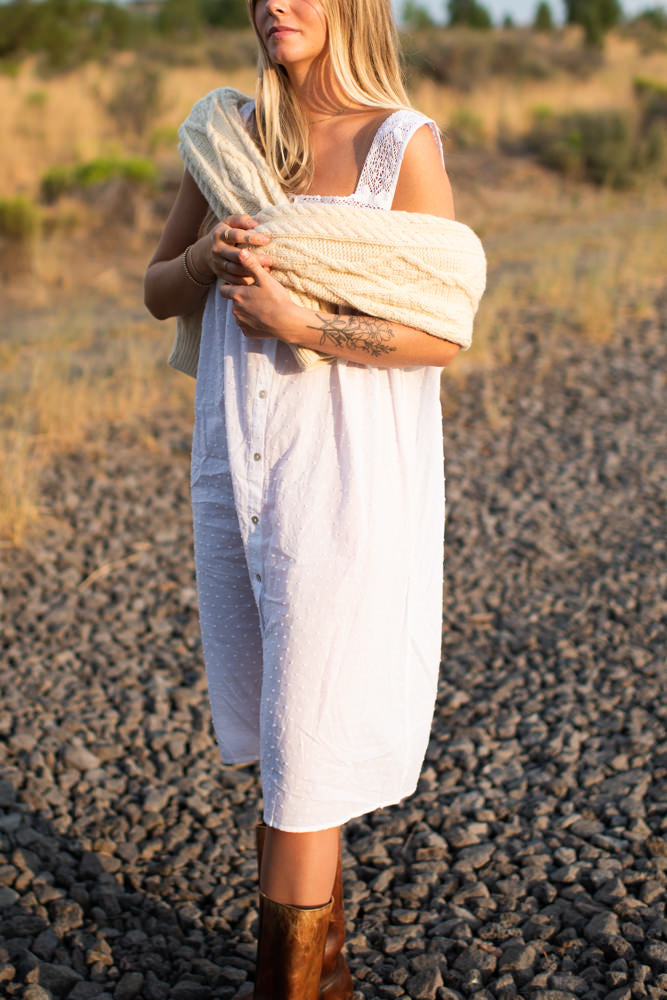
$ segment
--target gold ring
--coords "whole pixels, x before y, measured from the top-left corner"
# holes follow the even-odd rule
[[[228,243],[228,238],[230,230],[231,229],[227,228],[224,233],[223,238],[224,242]]]

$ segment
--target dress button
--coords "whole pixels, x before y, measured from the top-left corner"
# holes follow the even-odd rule
[[[259,582],[261,582],[261,576],[258,572],[258,574],[256,574],[256,580]]]
[[[253,515],[251,518],[252,523],[256,525],[259,521],[259,517],[257,515]]]
[[[253,457],[255,461],[259,461],[261,458],[261,454],[257,452],[255,452]]]
[[[266,390],[260,390],[259,393],[259,397],[263,399],[264,398],[267,396]]]

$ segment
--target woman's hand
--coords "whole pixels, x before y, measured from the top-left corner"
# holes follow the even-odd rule
[[[251,287],[241,287],[230,284],[222,284],[219,289],[220,295],[232,301],[232,311],[244,334],[249,337],[274,337],[289,342],[293,331],[299,322],[297,315],[300,309],[280,283],[274,279],[261,264],[262,256],[242,248],[238,253],[239,265],[250,277]]]
[[[271,237],[267,234],[258,234],[251,232],[259,223],[249,215],[232,215],[222,222],[217,224],[209,234],[201,239],[201,258],[194,247],[195,267],[201,259],[201,268],[232,285],[252,285],[255,279],[253,273],[241,264],[239,256],[241,249],[248,246],[263,247],[270,241]],[[270,270],[272,259],[262,254],[255,258],[264,269]]]

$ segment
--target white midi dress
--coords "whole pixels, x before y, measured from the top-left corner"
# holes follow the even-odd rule
[[[282,830],[300,832],[330,828],[379,807],[396,803],[415,790],[429,739],[437,688],[441,644],[444,487],[439,368],[418,366],[388,369],[344,361],[300,371],[289,348],[274,339],[245,338],[226,301],[212,288],[206,301],[197,378],[191,473],[196,571],[203,647],[214,725],[223,763],[260,762],[265,822]],[[390,209],[405,147],[416,130],[427,122],[442,153],[436,124],[416,111],[402,109],[386,118],[376,134],[353,196],[317,199]]]

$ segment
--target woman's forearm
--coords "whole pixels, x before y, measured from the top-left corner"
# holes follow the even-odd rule
[[[291,343],[336,356],[342,359],[380,367],[393,367],[426,366],[447,367],[459,350],[458,345],[409,326],[361,314],[332,314],[319,312],[296,306],[283,339]]]
[[[182,254],[173,259],[153,261],[147,269],[144,281],[144,300],[147,308],[158,319],[187,315],[194,312],[208,293],[210,287],[206,284],[198,285],[187,275]],[[207,265],[205,254],[207,236],[193,244],[189,256],[190,268],[195,277],[202,282],[215,281],[215,276]]]

